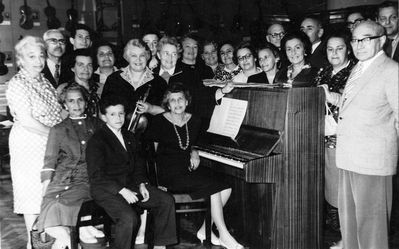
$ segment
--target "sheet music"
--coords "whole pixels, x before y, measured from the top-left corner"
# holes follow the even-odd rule
[[[241,125],[245,116],[246,110],[248,105],[248,101],[229,98],[222,98],[221,105],[216,106],[212,115],[209,128],[208,127],[208,132],[230,137],[234,140],[237,135]]]

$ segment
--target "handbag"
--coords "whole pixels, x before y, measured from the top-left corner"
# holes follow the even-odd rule
[[[325,136],[329,136],[336,135],[337,126],[337,122],[335,120],[333,116],[333,114],[327,103],[325,103],[326,110],[325,119]]]
[[[37,229],[36,225],[38,221],[38,218],[37,218],[34,223],[31,231],[30,232],[31,236],[31,240],[32,248],[35,249],[51,249],[51,248],[54,243],[56,239],[45,232],[39,232]]]

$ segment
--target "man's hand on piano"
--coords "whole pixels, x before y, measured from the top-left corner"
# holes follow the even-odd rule
[[[200,159],[199,154],[197,150],[192,150],[190,156],[191,156],[190,158],[190,162],[189,171],[192,171],[197,169],[199,165],[200,161]]]

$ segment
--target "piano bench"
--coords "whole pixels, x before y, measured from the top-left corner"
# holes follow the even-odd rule
[[[211,221],[210,198],[211,197],[198,199],[193,200],[189,194],[172,194],[175,200],[176,214],[184,214],[198,212],[205,212],[205,232],[206,238],[203,245],[207,248],[211,248],[211,228],[212,230]]]

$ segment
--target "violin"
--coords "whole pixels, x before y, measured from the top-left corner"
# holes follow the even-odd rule
[[[2,1],[3,0],[0,0],[0,23],[2,23],[4,19],[2,12],[5,10],[5,7]]]
[[[71,8],[67,10],[67,15],[68,19],[65,25],[65,29],[70,32],[71,32],[77,23],[78,13],[76,9],[74,7],[74,0],[71,0]]]
[[[145,116],[140,113],[138,113],[138,109],[137,104],[132,114],[131,115],[130,121],[128,126],[128,130],[133,133],[136,134],[142,133],[146,128],[148,124],[148,120]],[[144,102],[145,102],[149,94],[151,88],[151,84],[148,84],[146,91],[140,100]]]
[[[24,0],[24,5],[20,6],[20,11],[21,17],[19,23],[20,27],[24,29],[32,29],[33,27],[32,9],[27,4],[27,0]]]
[[[47,27],[50,29],[56,29],[60,27],[61,26],[61,22],[60,21],[56,16],[56,9],[52,6],[50,4],[49,0],[47,0],[47,6],[44,10],[45,15],[47,16]]]

